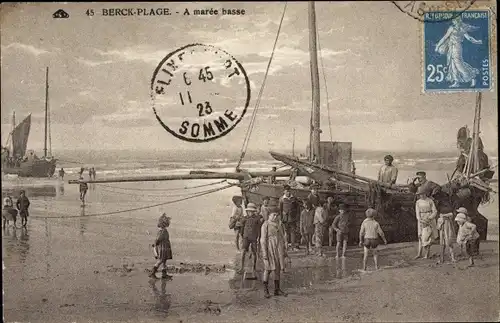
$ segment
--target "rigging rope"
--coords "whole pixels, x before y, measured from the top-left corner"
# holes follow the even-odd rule
[[[100,213],[88,214],[77,216],[66,216],[68,215],[60,216],[45,217],[37,216],[30,216],[31,218],[42,219],[55,219],[72,218],[93,217],[100,216],[111,215],[129,212],[147,209],[165,205],[171,204],[182,201],[187,200],[209,194],[224,190],[231,187],[236,186],[236,184],[229,184],[224,187],[213,189],[203,192],[194,194],[190,196],[170,201],[159,203],[147,206],[123,210],[108,212]]]
[[[259,92],[254,110],[249,124],[247,130],[243,143],[239,160],[236,169],[239,169],[244,158],[248,147],[250,138],[255,122],[257,113],[267,78],[272,60],[274,56],[275,51],[282,25],[286,10],[287,6],[287,1],[285,4],[277,33],[271,54],[266,70],[262,84]]]
[[[143,191],[169,191],[184,190],[203,187],[215,185],[227,182],[227,180],[221,180],[223,181],[214,182],[206,184],[189,187],[178,188],[162,189],[149,189],[133,188],[121,187],[109,185],[98,183],[94,183],[92,184],[96,184],[100,186],[111,188],[124,190]]]
[[[334,148],[331,120],[330,114],[329,97],[327,83],[325,69],[323,63],[323,58],[321,48],[319,33],[318,34],[317,39],[320,56],[321,65],[324,82],[326,98],[327,108],[329,126],[330,140],[332,144],[332,148]]]

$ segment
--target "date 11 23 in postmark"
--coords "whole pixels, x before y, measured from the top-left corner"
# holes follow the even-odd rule
[[[210,45],[198,44],[190,44],[173,51],[162,60],[154,72],[151,84],[151,94],[153,102],[153,110],[158,121],[169,133],[181,140],[198,143],[211,141],[226,135],[234,129],[244,116],[250,101],[250,82],[242,65],[231,55],[225,51]]]
[[[492,86],[490,47],[490,15],[488,10],[474,10],[472,11],[465,11],[457,15],[456,11],[435,11],[425,13],[423,33],[423,69],[423,89],[425,93],[434,92],[440,92],[489,91]]]

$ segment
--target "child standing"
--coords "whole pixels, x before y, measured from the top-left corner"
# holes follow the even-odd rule
[[[163,265],[162,274],[162,278],[171,278],[171,276],[167,275],[166,261],[172,259],[172,253],[171,244],[169,238],[169,234],[166,227],[169,227],[171,218],[167,217],[165,213],[163,213],[158,222],[158,234],[154,244],[152,245],[155,251],[157,262],[154,266],[152,271],[149,276],[152,278],[156,278],[156,273],[161,264]]]
[[[333,229],[336,231],[337,240],[336,251],[336,256],[338,259],[340,252],[340,245],[343,244],[342,257],[345,257],[346,248],[347,248],[349,228],[350,222],[350,215],[346,212],[346,208],[345,204],[339,204],[339,214],[334,220],[332,224]]]
[[[314,227],[315,243],[316,251],[316,255],[321,256],[323,256],[323,250],[322,246],[323,242],[323,237],[325,218],[325,212],[323,206],[320,204],[316,207],[313,221]]]
[[[312,249],[313,245],[312,241],[312,237],[314,233],[314,219],[315,213],[313,209],[312,204],[308,201],[304,201],[304,208],[301,213],[300,218],[300,232],[305,241],[306,247],[306,255],[308,255]]]
[[[479,233],[477,232],[476,225],[469,221],[464,213],[458,213],[455,219],[459,226],[457,237],[457,243],[461,245],[461,247],[465,244],[466,252],[469,258],[469,267],[474,266],[474,256],[477,256],[479,253]]]
[[[381,237],[385,244],[387,244],[387,241],[379,223],[373,218],[377,213],[377,211],[371,208],[370,208],[365,211],[366,219],[362,222],[359,235],[359,246],[364,246],[363,269],[366,272],[368,255],[370,248],[373,252],[373,256],[375,265],[375,269],[378,270],[378,255],[377,248],[379,244],[379,236]]]

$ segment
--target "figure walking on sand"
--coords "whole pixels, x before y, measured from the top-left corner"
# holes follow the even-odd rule
[[[261,231],[261,247],[264,266],[264,271],[263,280],[265,295],[266,299],[270,297],[268,286],[268,281],[271,273],[274,273],[274,287],[275,285],[274,295],[277,296],[281,295],[286,296],[287,294],[280,289],[280,272],[285,269],[285,257],[287,257],[287,252],[285,246],[283,226],[278,223],[278,213],[275,211],[269,215],[269,219],[262,224]]]
[[[18,210],[18,212],[21,218],[22,226],[25,227],[27,226],[27,221],[29,214],[29,210],[30,202],[28,198],[26,196],[25,190],[21,190],[20,192],[20,196],[16,203],[16,206]]]
[[[63,168],[62,167],[59,171],[59,177],[62,179],[60,180],[64,180],[64,178],[65,172]]]
[[[79,186],[80,192],[80,199],[82,203],[82,206],[86,205],[85,204],[85,197],[87,193],[88,189],[88,184],[84,182],[81,181],[83,181],[83,177],[82,176],[78,179],[80,180]]]
[[[171,278],[172,276],[168,275],[167,272],[166,261],[172,259],[172,251],[171,244],[169,238],[169,233],[167,229],[170,225],[171,217],[167,217],[164,212],[158,221],[158,233],[155,242],[152,246],[155,252],[155,257],[157,261],[153,268],[151,273],[149,276],[152,278],[157,278],[156,273],[161,265],[163,265],[162,274],[162,279]]]
[[[439,208],[439,217],[437,221],[437,228],[439,232],[441,251],[440,263],[444,263],[444,259],[445,249],[448,248],[451,258],[451,262],[456,262],[455,255],[454,256],[453,246],[456,240],[455,229],[453,223],[453,216],[452,207],[449,202],[447,204],[446,202],[441,204]]]
[[[379,236],[384,242],[384,244],[387,244],[387,241],[379,223],[373,218],[377,213],[377,211],[371,208],[370,208],[365,211],[366,219],[362,222],[359,234],[359,247],[364,246],[363,269],[365,272],[367,267],[367,262],[369,250],[372,250],[373,254],[374,262],[375,266],[375,270],[378,270],[378,253],[377,248],[379,244]]]
[[[417,221],[419,242],[418,253],[415,259],[422,257],[422,252],[425,248],[426,253],[424,259],[429,258],[430,248],[431,244],[438,238],[437,223],[436,225],[437,210],[433,200],[427,196],[425,188],[419,186],[417,193],[419,198],[416,202],[415,208]]]
[[[452,83],[449,88],[456,88],[462,83],[466,83],[470,82],[470,86],[474,87],[476,83],[475,78],[480,73],[478,69],[473,67],[464,61],[463,56],[463,44],[464,38],[474,44],[482,44],[482,40],[477,40],[468,34],[469,31],[473,31],[478,29],[478,27],[466,24],[462,20],[460,16],[452,20],[452,24],[448,29],[446,33],[436,45],[435,50],[438,53],[447,56],[447,62],[446,81]]]

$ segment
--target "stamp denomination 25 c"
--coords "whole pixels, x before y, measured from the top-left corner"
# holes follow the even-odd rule
[[[174,51],[167,55],[160,63],[154,73],[151,84],[151,90],[153,102],[153,110],[159,123],[171,134],[180,139],[191,142],[205,142],[214,140],[228,134],[242,120],[250,100],[250,84],[246,73],[242,65],[232,56],[223,50],[209,45],[197,44],[190,44]]]
[[[490,41],[490,10],[474,10],[463,12],[457,16],[455,11],[434,11],[425,13],[423,33],[423,63],[423,92],[486,91],[492,88]],[[446,19],[448,16],[451,20]]]

